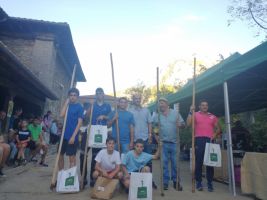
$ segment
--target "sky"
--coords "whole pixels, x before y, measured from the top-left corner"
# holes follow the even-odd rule
[[[221,53],[225,58],[235,52],[244,53],[257,46],[264,40],[264,36],[255,37],[256,30],[249,28],[245,22],[236,21],[229,27],[227,21],[230,17],[226,10],[230,0],[190,0],[186,1],[178,0],[75,0],[48,0],[44,1],[28,0],[0,0],[0,5],[9,16],[60,22],[67,22],[70,26],[75,47],[87,82],[76,85],[83,95],[94,94],[96,87],[103,87],[107,94],[113,93],[110,57],[112,52],[114,68],[116,91],[122,91],[141,82],[148,86],[156,85],[156,67],[160,68],[160,76],[163,76],[169,65],[177,61],[179,70],[174,71],[173,77],[179,80],[185,80],[192,76],[193,60],[194,56],[209,67],[216,63]],[[168,83],[172,84],[173,78]]]

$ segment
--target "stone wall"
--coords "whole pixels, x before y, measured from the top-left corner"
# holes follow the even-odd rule
[[[43,111],[44,115],[48,110],[51,110],[56,119],[58,118],[61,106],[62,106],[67,96],[67,91],[69,90],[71,78],[71,73],[67,71],[67,67],[63,57],[60,53],[60,49],[56,47],[55,39],[53,35],[43,34],[39,34],[35,39],[31,38],[8,36],[0,36],[0,40],[19,58],[21,62],[33,72],[41,81],[45,85],[57,95],[58,99],[57,101],[53,101],[46,99],[45,105]]]
[[[28,38],[27,39],[23,38],[18,38],[11,36],[12,37],[4,36],[0,35],[0,41],[2,41],[20,60],[23,64],[29,68],[31,68],[32,64],[32,58],[33,48],[35,41],[34,39]]]

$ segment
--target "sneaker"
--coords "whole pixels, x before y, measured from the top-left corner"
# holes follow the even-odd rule
[[[199,191],[203,191],[203,187],[201,182],[197,182],[196,187],[197,190]]]
[[[178,181],[178,191],[182,191],[183,189],[183,188]],[[175,181],[173,181],[173,188],[176,189],[177,182]]]
[[[25,165],[27,164],[27,160],[25,159],[22,160],[22,165],[26,166]]]
[[[37,162],[38,160],[33,157],[30,159],[30,162]]]
[[[152,185],[153,189],[157,190],[157,186],[155,182],[153,181],[152,180]]]
[[[42,162],[39,163],[39,164],[44,167],[48,167],[48,164],[46,164]]]
[[[2,171],[1,169],[0,172],[0,177],[5,178],[3,177],[7,177]]]
[[[164,188],[163,186],[164,190],[168,190],[168,184],[164,184]]]
[[[208,183],[208,190],[209,192],[213,192],[214,191],[213,184],[212,183]]]

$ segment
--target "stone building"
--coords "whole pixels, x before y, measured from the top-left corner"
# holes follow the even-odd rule
[[[0,7],[0,95],[0,110],[8,110],[8,105],[10,104],[10,100],[14,102],[14,108],[18,107],[22,107],[25,113],[30,113],[38,115],[45,113],[47,110],[51,110],[56,117],[66,97],[67,92],[70,87],[74,65],[76,65],[76,72],[74,80],[74,85],[77,82],[82,82],[86,80],[83,73],[75,47],[73,43],[70,27],[67,23],[60,23],[13,17],[8,16]]]

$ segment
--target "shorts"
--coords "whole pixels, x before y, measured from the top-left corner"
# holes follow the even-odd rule
[[[18,143],[16,144],[17,148],[24,148],[28,147],[28,143],[30,142],[23,141],[22,140],[20,144]]]
[[[69,140],[63,139],[62,147],[61,150],[60,154],[63,155],[66,153],[67,156],[75,156],[77,151],[78,146],[78,142],[79,141],[75,140],[74,144],[69,144]]]

